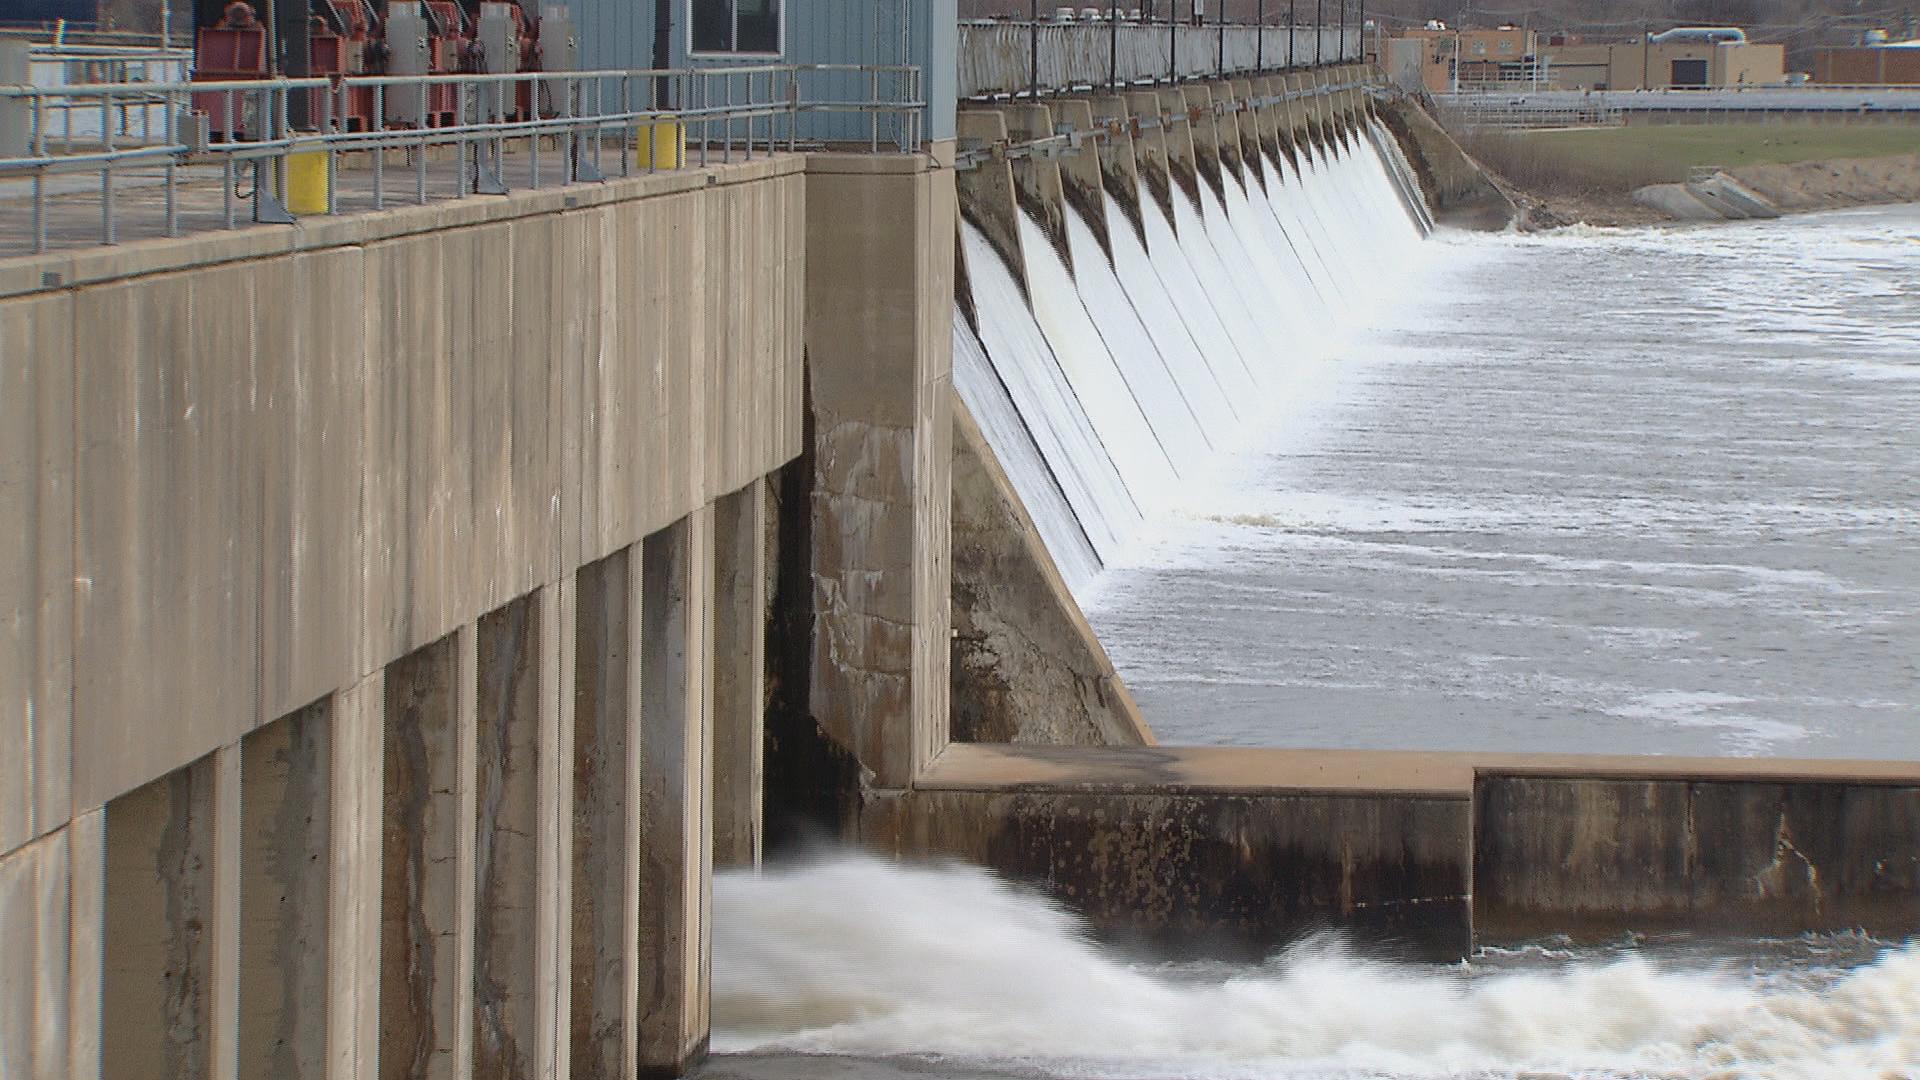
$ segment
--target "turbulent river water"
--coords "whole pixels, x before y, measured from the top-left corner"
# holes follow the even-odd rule
[[[1454,967],[1398,964],[1356,955],[1331,938],[1312,939],[1259,965],[1171,964],[1131,959],[1091,944],[1073,920],[1043,900],[966,866],[905,867],[845,856],[759,875],[725,874],[716,878],[713,986],[716,1050],[852,1055],[811,1074],[765,1070],[765,1075],[892,1077],[900,1075],[1312,1080],[1635,1078],[1737,1080],[1908,1080],[1920,1071],[1920,949],[1843,936],[1772,942],[1712,942],[1574,950],[1550,944],[1487,952]]]
[[[1108,201],[1109,253],[1076,216],[1057,239],[1022,221],[1023,265],[1008,266],[971,227],[962,231],[974,316],[955,322],[955,383],[1163,743],[1882,758],[1920,757],[1920,208],[1879,209],[1713,228],[1420,238],[1419,215],[1395,200],[1391,147],[1359,140],[1350,152],[1310,156],[1281,180],[1144,203],[1137,237]],[[1438,967],[1357,954],[1336,938],[1313,938],[1260,964],[1171,964],[1114,952],[1045,900],[966,866],[897,866],[844,855],[715,882],[714,1017],[717,1049],[845,1057],[762,1059],[767,1075],[1277,1078],[1860,1078],[1920,1078],[1920,946],[1841,935],[1774,941],[1624,940],[1599,948],[1544,942]]]

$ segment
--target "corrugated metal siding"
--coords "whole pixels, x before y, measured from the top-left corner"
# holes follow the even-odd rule
[[[595,68],[645,68],[653,66],[655,3],[671,3],[670,67],[750,66],[772,62],[807,64],[917,64],[921,70],[921,92],[932,107],[922,122],[923,138],[952,138],[956,81],[957,0],[784,0],[785,53],[777,62],[764,57],[688,57],[686,34],[687,0],[566,0],[581,37],[581,66]],[[824,97],[848,102],[869,100],[875,91],[872,78],[857,72],[810,74],[802,88],[803,99]],[[865,115],[841,114],[809,116],[801,131],[802,139],[866,141],[874,126]],[[890,143],[897,137],[900,124],[894,117],[880,118],[879,139]],[[908,91],[882,75],[878,91],[883,98],[901,99]]]
[[[564,0],[572,15],[580,43],[580,65],[589,69],[636,69],[652,67],[654,38],[654,4],[645,0]]]

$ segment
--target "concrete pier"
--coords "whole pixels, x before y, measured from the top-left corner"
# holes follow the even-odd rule
[[[0,956],[25,980],[0,1011],[0,1073],[10,1077],[541,1078],[680,1073],[706,1051],[710,879],[717,838],[733,866],[759,858],[758,757],[770,534],[765,478],[800,454],[807,158],[786,154],[736,165],[0,263],[0,513],[30,527],[10,533],[0,663],[9,704],[0,718]]]

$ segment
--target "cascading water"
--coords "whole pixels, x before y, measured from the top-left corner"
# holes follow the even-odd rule
[[[1320,149],[1301,145],[1302,167],[1266,161],[1266,180],[1222,171],[1219,189],[1200,179],[1192,192],[1170,184],[1171,213],[1142,187],[1138,229],[1110,194],[1102,208],[1106,247],[1076,208],[1065,209],[1064,237],[1055,238],[1024,213],[1018,222],[1025,293],[998,253],[972,225],[963,227],[963,245],[977,329],[957,315],[956,386],[1003,463],[1074,594],[1084,597],[1151,516],[1172,510],[1222,456],[1282,410],[1299,379],[1337,353],[1342,325],[1389,285],[1405,248],[1421,238],[1425,226],[1370,130]]]
[[[1920,1056],[1920,947],[1897,948],[1858,937],[1814,938],[1772,945],[1771,963],[1746,967],[1685,957],[1561,953],[1544,971],[1539,960],[1493,953],[1450,967],[1394,965],[1362,958],[1330,938],[1313,939],[1256,966],[1133,963],[1091,943],[1079,922],[1043,899],[962,865],[908,867],[852,855],[789,868],[716,877],[713,1000],[716,1048],[866,1055],[939,1054],[938,1075],[973,1075],[969,1062],[992,1075],[1213,1078],[1359,1077],[1735,1077],[1759,1080],[1882,1080],[1910,1076]],[[859,1077],[859,1064],[847,1062],[836,1073]]]

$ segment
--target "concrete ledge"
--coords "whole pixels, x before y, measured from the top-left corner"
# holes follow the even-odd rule
[[[1920,761],[1896,762],[1837,760],[1735,759],[1629,756],[1496,754],[1442,752],[1206,747],[1106,748],[955,744],[934,760],[915,783],[916,788],[952,790],[1031,786],[1095,786],[1142,790],[1189,788],[1212,791],[1335,791],[1376,794],[1403,793],[1469,798],[1480,776],[1493,775],[1567,779],[1682,780],[1751,783],[1834,783],[1855,786],[1920,786]]]
[[[862,838],[886,850],[967,858],[1043,888],[1109,933],[1213,950],[1267,948],[1322,926],[1429,956],[1463,956],[1474,942],[1647,930],[1772,933],[1860,929],[1896,937],[1920,930],[1920,763],[1480,754],[1226,748],[1084,748],[953,744],[929,764],[909,791],[875,793],[863,813]]]
[[[860,829],[866,843],[887,850],[964,858],[1040,888],[1086,917],[1103,935],[1169,950],[1231,955],[1260,955],[1316,929],[1332,928],[1400,953],[1435,959],[1456,959],[1471,949],[1471,803],[1456,796],[1084,785],[1069,781],[1053,786],[915,791],[869,799]],[[1153,751],[1111,750],[1106,754],[1132,756]]]
[[[821,167],[850,155],[776,153],[745,161],[611,179],[603,183],[570,185],[513,192],[503,197],[481,196],[394,207],[383,211],[301,219],[292,225],[250,225],[233,230],[195,233],[175,238],[144,240],[117,246],[76,249],[0,260],[0,298],[178,270],[329,248],[360,245],[412,235],[652,198],[688,191],[744,184],[814,169],[825,171],[890,171]],[[891,155],[891,159],[922,160],[920,155]],[[871,155],[860,155],[862,161],[881,160]]]
[[[925,172],[936,167],[936,160],[928,154],[884,152],[850,152],[815,152],[805,154],[805,171],[816,174],[903,175]]]
[[[1101,790],[1142,793],[1187,792],[1265,794],[1282,792],[1357,793],[1372,795],[1408,795],[1469,800],[1473,783],[1472,762],[1464,755],[1285,750],[1231,747],[1050,747],[991,744],[955,744],[948,747],[915,782],[916,790]]]

